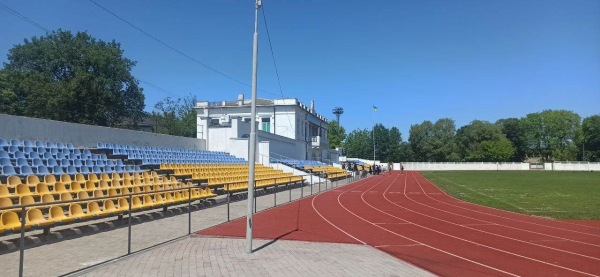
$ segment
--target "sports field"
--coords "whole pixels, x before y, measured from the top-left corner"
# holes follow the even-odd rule
[[[496,208],[531,215],[561,219],[600,219],[600,172],[554,172],[532,171],[443,171],[439,172],[421,172],[425,177],[451,195],[466,201]]]

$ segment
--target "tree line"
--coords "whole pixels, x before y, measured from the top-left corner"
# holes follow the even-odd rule
[[[113,127],[135,129],[140,121],[153,122],[154,132],[180,136],[196,137],[196,116],[193,108],[197,98],[190,96],[175,99],[168,97],[156,103],[153,110],[149,112],[145,111],[145,97],[139,81],[131,73],[136,62],[125,57],[120,44],[114,40],[109,42],[97,39],[85,32],[72,33],[58,29],[42,36],[24,40],[22,44],[16,45],[9,50],[7,59],[0,71],[0,113],[77,123]]]
[[[435,122],[425,121],[419,124],[411,125],[407,142],[403,140],[397,127],[388,128],[377,123],[372,130],[358,129],[347,134],[339,132],[331,132],[332,126],[338,124],[333,121],[330,126],[330,141],[342,141],[338,144],[343,147],[345,156],[372,160],[374,153],[375,159],[385,162],[413,161],[422,162],[501,162],[544,161],[600,161],[600,115],[594,115],[583,119],[575,112],[564,110],[545,110],[541,112],[527,114],[525,117],[501,119],[493,123],[487,121],[475,120],[467,125],[457,128],[454,120],[447,118],[439,119]],[[375,154],[372,150],[375,143]]]

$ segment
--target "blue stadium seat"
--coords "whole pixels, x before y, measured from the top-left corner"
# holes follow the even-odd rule
[[[72,158],[73,163],[71,164],[76,167],[80,167],[84,165],[82,160],[78,159],[74,159],[74,161]]]
[[[88,166],[81,166],[79,172],[83,174],[86,174],[91,173],[91,172]]]
[[[32,166],[36,167],[39,166],[43,166],[44,164],[42,160],[43,159],[38,158],[34,158],[33,160],[32,158]]]
[[[5,148],[5,149],[9,147],[10,146],[9,142],[5,139],[4,138],[0,138],[0,148]]]
[[[34,173],[32,169],[29,165],[24,165],[20,167],[20,171],[19,175],[22,176],[34,175]]]
[[[106,145],[104,143],[100,142],[98,142],[97,145],[97,149],[105,149],[106,147]]]
[[[28,161],[26,160],[28,159],[22,158],[17,158],[16,163],[15,165],[19,167],[26,165],[29,165]]]
[[[57,165],[55,166],[54,166],[52,171],[54,175],[58,175],[63,174],[65,173],[63,169],[63,167]]]
[[[58,166],[58,162],[54,159],[47,159],[46,162],[46,166],[51,167],[53,168],[54,166]]]
[[[34,144],[29,140],[24,140],[23,143],[23,147],[34,147]]]
[[[70,150],[74,150],[75,148],[73,144],[71,143],[67,143],[66,146],[66,148]]]
[[[5,158],[9,159],[10,157],[9,153],[2,150],[0,150],[0,158]]]
[[[71,175],[75,175],[75,174],[79,173],[75,166],[70,165],[70,166],[67,167],[67,169],[66,173]]]
[[[38,140],[36,140],[34,144],[35,144],[35,147],[43,147],[45,146],[44,143]]]
[[[2,176],[6,176],[6,177],[14,175],[18,175],[17,174],[13,166],[11,165],[3,165],[2,168]]]
[[[17,147],[21,146],[21,145],[20,141],[16,139],[12,139],[10,142],[11,147],[12,146],[16,146]]]
[[[2,157],[1,159],[0,157],[0,166],[13,166],[13,164],[9,158]]]
[[[42,176],[45,175],[50,174],[50,172],[46,166],[41,165],[37,167],[37,174],[38,176]]]
[[[60,142],[57,142],[56,144],[56,148],[60,148],[61,149],[65,148],[65,147],[64,143]]]
[[[56,144],[54,142],[50,141],[46,141],[46,148],[56,148]]]
[[[103,173],[103,172],[100,166],[93,166],[91,172],[95,174],[98,174]]]

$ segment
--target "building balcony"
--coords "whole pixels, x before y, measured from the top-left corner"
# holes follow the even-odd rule
[[[321,137],[319,136],[314,136],[312,137],[311,138],[311,145],[314,149],[315,148],[323,146],[321,144]]]

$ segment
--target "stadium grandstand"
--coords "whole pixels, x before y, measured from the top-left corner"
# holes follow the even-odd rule
[[[46,234],[51,227],[111,216],[121,216],[130,210],[137,211],[167,207],[191,201],[215,198],[218,194],[240,192],[248,189],[248,162],[224,152],[176,148],[156,147],[98,142],[96,148],[78,148],[71,143],[35,140],[0,139],[0,234],[20,232],[22,228],[26,230],[43,229]],[[304,183],[303,177],[262,165],[257,165],[256,176],[256,188],[264,188],[280,185]],[[330,174],[332,167],[319,162],[296,161],[319,169]],[[25,210],[25,223],[21,224],[21,214]],[[25,204],[33,207],[23,208]]]

